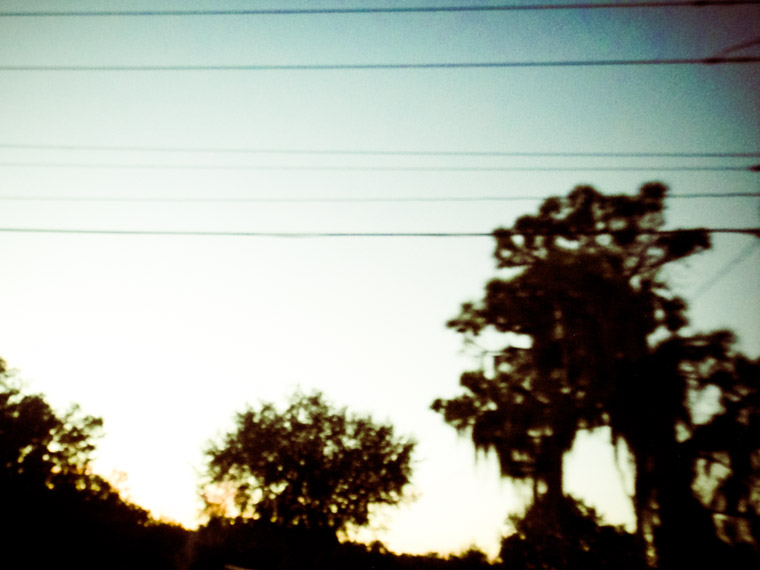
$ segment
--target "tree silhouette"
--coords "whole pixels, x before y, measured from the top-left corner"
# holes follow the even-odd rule
[[[282,528],[298,528],[322,532],[331,537],[351,526],[361,526],[368,523],[371,506],[378,504],[394,505],[400,502],[411,472],[410,461],[414,445],[412,441],[395,437],[392,426],[374,424],[370,418],[350,415],[343,409],[333,409],[318,392],[310,395],[295,393],[284,411],[278,411],[272,403],[263,403],[259,409],[249,408],[236,416],[236,429],[208,447],[208,479],[203,490],[209,514],[255,518]]]
[[[601,570],[641,570],[644,566],[644,560],[634,536],[621,528],[602,524],[595,511],[581,502],[565,497],[561,501],[557,519],[554,505],[549,506],[543,498],[532,504],[524,516],[510,516],[515,532],[503,539],[500,556],[505,569],[518,568],[528,570],[561,570],[568,569]],[[547,512],[547,506],[552,512]]]
[[[680,370],[690,356],[686,346],[698,346],[700,339],[685,339],[677,335],[686,323],[686,303],[670,291],[661,275],[665,265],[709,247],[708,235],[705,231],[662,232],[665,185],[653,183],[642,186],[636,196],[606,196],[587,186],[578,187],[565,198],[548,198],[535,216],[522,216],[510,230],[495,230],[497,265],[512,275],[489,281],[483,301],[465,304],[449,325],[470,341],[487,332],[507,333],[504,348],[495,353],[491,366],[461,375],[465,393],[453,399],[435,401],[433,407],[459,430],[470,430],[476,448],[496,450],[504,476],[533,481],[534,499],[550,517],[559,518],[563,504],[562,461],[579,430],[609,425],[615,443],[626,442],[634,458],[636,471],[635,507],[641,540],[659,555],[664,567],[674,566],[683,528],[691,528],[691,536],[703,536],[702,548],[717,551],[713,519],[692,489],[698,441],[690,403],[700,381],[685,382]]]
[[[652,439],[662,431],[655,421],[647,422],[654,426],[650,434],[644,425],[639,426],[638,437],[649,444],[638,449],[637,463],[650,466],[639,478],[639,494],[646,494],[644,520],[651,528],[658,555],[664,566],[673,567],[678,562],[699,566],[725,565],[735,568],[756,568],[760,563],[760,405],[760,361],[749,359],[733,349],[734,336],[726,330],[712,333],[667,339],[654,348],[650,362],[651,375],[671,386],[651,413],[668,414],[676,421],[670,427],[675,436],[655,443]]]
[[[102,426],[102,420],[89,416],[83,416],[77,407],[73,407],[62,417],[58,417],[42,396],[24,394],[7,371],[4,362],[0,359],[0,457],[2,489],[10,489],[18,485],[53,488],[62,481],[76,481],[83,478],[94,447],[92,440]]]
[[[0,524],[3,548],[0,554],[0,567],[22,568],[73,567],[84,569],[108,568],[172,568],[184,545],[187,531],[179,527],[154,521],[146,510],[124,501],[108,482],[91,471],[90,460],[95,448],[93,441],[102,427],[102,419],[82,414],[76,406],[63,414],[56,413],[40,394],[26,394],[0,359],[0,506]]]

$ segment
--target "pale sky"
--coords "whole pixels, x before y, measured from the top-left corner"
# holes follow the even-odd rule
[[[757,64],[493,69],[201,71],[10,71],[6,66],[223,65],[349,64],[700,58],[756,38],[760,25],[760,7],[457,13],[176,17],[0,17],[0,127],[0,228],[256,232],[488,232],[536,209],[542,196],[565,194],[583,182],[609,193],[633,193],[644,181],[661,180],[675,193],[757,192],[760,174],[740,171],[608,171],[609,167],[752,166],[755,158],[521,158],[140,151],[123,148],[272,150],[723,153],[760,151],[760,76]],[[428,409],[434,398],[456,396],[461,372],[477,365],[445,324],[465,301],[479,299],[493,270],[491,238],[303,238],[0,233],[0,355],[57,408],[73,402],[105,420],[105,435],[98,445],[96,467],[103,475],[125,472],[129,497],[155,514],[193,525],[198,511],[195,488],[204,442],[230,428],[234,413],[263,399],[281,402],[297,387],[322,390],[333,403],[387,422],[418,440],[413,485],[417,500],[385,514],[367,534],[399,552],[460,551],[474,544],[495,555],[508,513],[521,510],[527,497],[499,478],[494,458],[475,458],[473,446]],[[751,248],[752,236],[718,236],[713,251],[671,269],[671,283],[691,301],[695,331],[729,326],[739,334],[743,351],[760,353],[760,247]],[[631,523],[630,508],[603,434],[585,438],[568,464],[566,485],[616,523]],[[668,227],[747,227],[760,225],[757,198],[670,199]],[[535,197],[515,202],[161,202],[124,199],[467,197],[484,195]],[[251,8],[246,2],[123,2],[109,2],[107,9]],[[358,167],[590,167],[584,171],[377,171]],[[358,2],[256,2],[256,8],[367,6]],[[100,2],[36,2],[34,10],[104,9]],[[31,9],[28,2],[2,1],[0,12]],[[434,6],[444,2],[379,2],[371,5]]]

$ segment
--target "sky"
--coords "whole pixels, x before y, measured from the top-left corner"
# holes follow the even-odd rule
[[[106,421],[94,468],[119,483],[131,499],[158,515],[192,526],[198,522],[197,486],[205,443],[231,429],[234,412],[261,401],[283,402],[296,388],[321,390],[331,402],[388,423],[418,441],[412,486],[416,500],[380,514],[361,538],[381,540],[397,553],[458,552],[474,545],[496,555],[507,516],[524,508],[529,495],[499,477],[494,457],[476,456],[472,445],[429,409],[433,399],[459,394],[459,375],[479,363],[445,324],[465,301],[478,299],[495,271],[489,237],[286,237],[270,235],[157,235],[13,232],[8,229],[256,233],[353,232],[489,232],[537,209],[541,199],[587,183],[606,193],[634,193],[645,181],[660,180],[675,194],[757,193],[759,174],[745,170],[672,170],[677,167],[748,167],[760,162],[760,77],[756,64],[568,67],[286,70],[18,70],[12,66],[330,65],[703,58],[758,38],[760,6],[600,10],[138,17],[10,17],[2,13],[31,9],[27,2],[0,2],[0,356],[59,410],[73,403]],[[711,251],[668,269],[670,284],[690,302],[693,331],[732,328],[748,355],[760,354],[760,247],[752,236],[716,234]],[[604,433],[582,434],[566,464],[566,489],[594,505],[611,523],[631,525],[630,477],[622,479]],[[760,227],[758,197],[673,198],[668,200],[667,227]],[[343,7],[370,5],[346,2],[123,2],[108,3],[110,10]],[[434,153],[755,153],[756,157],[551,157],[446,155]],[[34,11],[104,9],[99,2],[36,1]],[[378,1],[372,6],[435,6],[467,3]],[[522,197],[512,201],[430,201],[475,196]],[[730,55],[759,55],[757,45]]]

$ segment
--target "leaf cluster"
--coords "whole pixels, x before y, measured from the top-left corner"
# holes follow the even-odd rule
[[[22,480],[27,484],[51,489],[63,482],[85,485],[89,461],[95,448],[92,440],[99,434],[102,427],[102,419],[85,415],[75,406],[59,417],[41,395],[24,393],[11,374],[5,372],[5,365],[0,361],[0,478],[6,487]]]
[[[227,491],[230,500],[223,515],[253,517],[284,527],[324,528],[337,532],[351,526],[367,525],[372,504],[394,505],[402,500],[403,490],[411,475],[410,461],[415,442],[395,437],[392,426],[375,424],[370,418],[350,415],[343,409],[334,410],[318,392],[308,395],[296,393],[285,410],[280,411],[271,403],[264,403],[257,410],[250,407],[236,416],[237,428],[207,449],[209,483]],[[207,510],[214,514],[213,498]]]
[[[524,515],[510,517],[515,532],[503,539],[500,555],[504,569],[517,568],[528,570],[563,570],[573,568],[588,570],[644,570],[645,563],[635,537],[621,528],[603,524],[594,509],[570,497],[565,497],[558,508],[549,508],[545,501],[540,500],[533,504]]]
[[[466,392],[454,399],[434,401],[433,407],[458,429],[471,429],[476,447],[497,450],[503,475],[518,478],[542,478],[558,465],[557,455],[570,450],[576,431],[611,424],[610,412],[622,386],[630,386],[639,361],[648,353],[647,338],[658,330],[676,331],[686,323],[684,300],[670,294],[657,272],[665,264],[708,247],[707,233],[661,234],[666,187],[656,183],[643,185],[636,196],[606,196],[587,186],[576,187],[566,198],[549,198],[535,215],[522,216],[510,230],[495,230],[497,267],[520,270],[508,278],[491,279],[480,302],[463,304],[460,314],[447,325],[471,340],[487,330],[530,337],[530,347],[507,346],[494,357],[492,370],[464,373],[461,383]]]
[[[108,566],[114,568],[171,568],[187,537],[183,528],[155,522],[146,510],[124,501],[113,487],[103,478],[91,472],[90,461],[95,448],[93,441],[102,428],[102,419],[82,414],[76,406],[63,414],[56,413],[41,394],[27,394],[11,372],[6,371],[4,361],[0,361],[0,523],[3,533],[0,566],[40,568],[75,567],[87,570]]]

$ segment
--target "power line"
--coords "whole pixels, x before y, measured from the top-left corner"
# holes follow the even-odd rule
[[[508,4],[473,6],[468,5],[431,7],[427,6],[392,7],[336,8],[268,9],[220,9],[198,10],[139,10],[135,11],[121,10],[96,11],[90,10],[68,11],[10,11],[0,12],[0,17],[177,17],[200,16],[261,16],[383,14],[486,12],[581,10],[607,9],[699,8],[706,7],[729,7],[758,4],[758,0],[740,1],[726,0],[722,1],[692,0],[685,1],[657,1],[630,3],[615,2],[552,4]]]
[[[692,300],[695,300],[700,297],[710,289],[718,282],[722,279],[743,261],[751,255],[760,244],[754,240],[746,246],[732,259],[722,267],[695,292],[692,296]]]
[[[529,201],[542,201],[550,196],[497,196],[491,195],[438,197],[440,196],[342,197],[287,197],[283,198],[263,197],[217,197],[213,198],[191,197],[129,197],[125,196],[109,197],[87,196],[24,196],[14,195],[4,196],[0,195],[0,201],[59,202],[117,202],[148,203],[416,203],[480,202]],[[760,192],[728,192],[724,193],[679,193],[667,195],[667,199],[716,199],[739,198],[760,198]]]
[[[596,166],[557,167],[551,166],[499,166],[495,167],[479,166],[352,166],[343,165],[329,166],[305,165],[239,165],[181,164],[136,163],[129,164],[107,163],[87,163],[7,162],[0,164],[0,168],[77,169],[177,170],[246,170],[269,171],[332,171],[355,172],[560,172],[614,172],[665,171],[669,172],[680,171],[737,171],[760,172],[760,165],[730,166],[711,165],[705,166],[615,166],[610,167]]]
[[[42,228],[7,228],[1,227],[0,233],[70,234],[97,235],[160,236],[242,237],[293,238],[313,239],[318,238],[476,238],[493,237],[495,232],[281,232],[263,231],[259,232],[237,231],[192,231],[170,230],[117,230]],[[641,230],[637,233],[652,235],[671,235],[699,231],[711,233],[736,234],[744,234],[760,237],[760,227],[755,228],[699,228],[668,230]],[[554,233],[540,232],[522,232],[506,229],[498,230],[500,235],[559,235]],[[615,231],[585,231],[587,232],[575,232],[579,235],[612,235],[623,232]]]
[[[262,148],[240,147],[184,147],[162,146],[76,145],[0,143],[0,149],[73,151],[124,152],[193,153],[228,153],[282,155],[316,155],[399,156],[436,156],[502,157],[611,158],[745,158],[760,157],[760,152],[550,152],[528,151],[489,151],[411,150],[365,149]]]
[[[753,46],[760,45],[760,38],[754,38],[754,39],[743,42],[729,47],[714,55],[717,57],[721,57],[734,52],[744,50],[748,48]]]
[[[570,60],[546,61],[466,62],[395,63],[361,64],[250,64],[226,65],[211,64],[205,65],[24,65],[1,65],[0,71],[5,72],[183,72],[244,71],[363,71],[473,69],[587,67],[632,66],[714,65],[733,64],[750,64],[760,62],[760,56],[722,57],[715,57],[701,58],[622,60]]]

